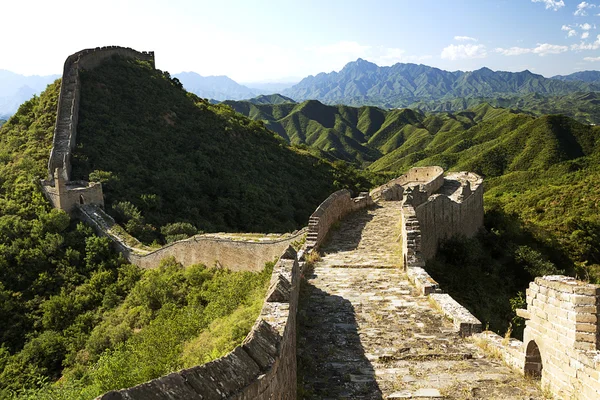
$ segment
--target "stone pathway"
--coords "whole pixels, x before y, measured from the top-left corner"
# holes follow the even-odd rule
[[[330,243],[323,248],[324,255],[302,288],[298,325],[299,398],[312,399],[536,399],[544,399],[535,383],[524,379],[503,365],[502,361],[486,357],[482,351],[467,339],[460,338],[453,330],[451,322],[447,320],[432,306],[427,298],[419,296],[397,265],[399,202],[388,202],[374,208],[356,213],[343,221],[339,229],[332,234]]]

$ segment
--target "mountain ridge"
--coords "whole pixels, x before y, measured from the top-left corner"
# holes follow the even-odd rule
[[[600,84],[577,81],[568,81],[546,78],[527,70],[520,72],[494,71],[486,67],[473,71],[447,71],[421,64],[403,63],[380,67],[373,63],[359,58],[358,60],[348,63],[338,72],[322,73],[307,77],[291,88],[283,91],[282,95],[290,97],[297,101],[315,99],[328,104],[365,105],[373,105],[388,108],[405,107],[414,102],[420,101],[462,97],[466,98],[507,94],[527,94],[533,92],[552,95],[563,95],[578,91],[600,91]]]

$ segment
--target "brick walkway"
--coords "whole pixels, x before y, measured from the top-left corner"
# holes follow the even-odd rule
[[[314,399],[426,399],[441,398],[464,399],[543,399],[535,383],[526,380],[504,366],[501,361],[487,358],[480,349],[468,340],[462,339],[453,331],[452,326],[430,303],[426,297],[420,297],[397,266],[400,259],[397,252],[400,214],[399,202],[387,202],[380,206],[350,215],[331,236],[330,243],[322,248],[323,258],[302,288],[298,328],[299,398]]]

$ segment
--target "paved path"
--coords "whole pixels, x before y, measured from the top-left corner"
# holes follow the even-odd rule
[[[419,296],[398,267],[399,202],[387,202],[378,207],[356,213],[347,218],[331,236],[330,243],[322,249],[323,257],[302,289],[299,316],[298,356],[299,398],[314,399],[426,399],[441,398],[464,399],[542,399],[537,386],[514,373],[497,360],[486,358],[481,350],[467,339],[462,339],[453,331],[452,326],[429,302],[427,298]]]

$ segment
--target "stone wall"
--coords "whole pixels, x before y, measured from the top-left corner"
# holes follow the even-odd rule
[[[526,292],[527,310],[517,310],[517,314],[526,319],[526,325],[523,342],[514,339],[504,340],[494,333],[487,332],[478,336],[478,340],[485,341],[487,346],[496,348],[507,364],[524,374],[541,380],[542,387],[550,391],[556,398],[563,399],[591,400],[600,398],[600,362],[598,316],[600,309],[600,286],[578,281],[573,278],[564,276],[546,276],[536,278],[530,285]]]
[[[52,181],[55,170],[60,167],[63,172],[65,181],[69,181],[71,176],[71,151],[75,148],[76,141],[81,83],[79,76],[79,69],[92,69],[99,65],[102,61],[115,55],[149,61],[154,67],[154,52],[139,52],[132,49],[115,46],[109,46],[100,48],[82,50],[68,57],[64,65],[59,98],[53,143],[48,165],[48,180]]]
[[[345,188],[334,193],[319,205],[309,219],[307,241],[307,250],[318,249],[326,237],[329,230],[332,225],[348,214],[373,204],[373,201],[369,193],[361,193],[355,198],[351,198],[351,192]]]
[[[415,213],[420,225],[421,235],[421,254],[426,261],[435,256],[440,242],[458,235],[464,235],[471,238],[483,225],[484,214],[483,201],[483,186],[479,184],[471,191],[470,181],[462,182],[459,198],[449,197],[443,194],[434,194],[421,204],[414,204]]]
[[[173,257],[184,266],[196,264],[203,264],[210,267],[217,266],[236,271],[244,270],[259,271],[264,268],[265,263],[275,261],[291,244],[302,240],[307,230],[302,230],[291,236],[281,239],[255,242],[209,237],[199,235],[169,244],[159,249],[151,250],[143,247],[141,243],[131,236],[125,238],[122,229],[113,229],[118,226],[114,220],[100,208],[93,205],[78,207],[80,213],[79,217],[94,228],[97,233],[108,238],[113,242],[115,249],[123,254],[129,262],[145,269],[152,269],[158,267],[164,258]]]
[[[297,382],[296,371],[296,318],[300,280],[300,272],[295,251],[290,247],[283,254],[273,270],[271,281],[260,316],[242,344],[225,356],[206,364],[182,370],[131,388],[108,392],[96,399],[108,400],[209,399],[261,400],[271,399],[292,400],[296,399]]]
[[[562,276],[547,276],[542,278],[536,278],[527,291],[527,311],[519,313],[528,318],[524,334],[523,349],[525,356],[524,372],[535,377],[541,375],[542,385],[561,398],[596,399],[600,398],[600,352],[596,351],[599,343],[598,319],[600,287]]]
[[[196,236],[169,244],[157,250],[144,255],[129,254],[127,258],[134,264],[146,269],[156,268],[165,257],[172,257],[185,266],[195,264],[203,264],[209,266],[218,266],[235,271],[243,270],[258,271],[262,270],[266,262],[274,262],[282,252],[295,241],[299,241],[306,232],[302,231],[297,234],[282,240],[254,242]]]
[[[427,167],[416,167],[412,168],[405,174],[388,182],[381,186],[374,189],[370,192],[372,199],[377,200],[398,201],[402,199],[404,189],[411,186],[421,186],[422,190],[427,192],[427,197],[438,191],[444,182],[444,169],[438,166],[429,166]]]

